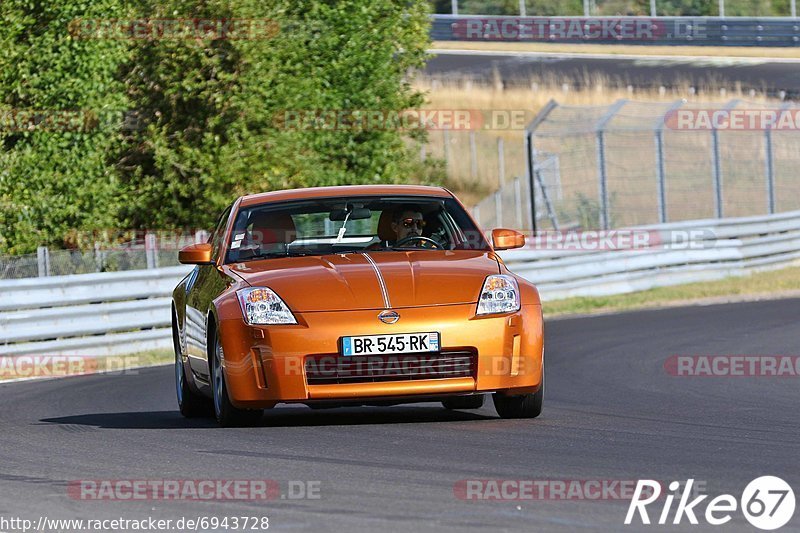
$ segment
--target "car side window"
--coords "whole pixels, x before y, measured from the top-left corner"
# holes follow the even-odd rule
[[[227,207],[218,220],[213,233],[210,238],[210,241],[212,245],[213,255],[214,261],[220,256],[220,248],[222,241],[224,238],[228,219],[233,205]]]

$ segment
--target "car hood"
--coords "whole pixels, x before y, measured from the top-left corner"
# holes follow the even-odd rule
[[[252,286],[265,286],[274,290],[294,312],[305,312],[386,308],[386,298],[391,308],[462,304],[477,302],[485,276],[499,273],[499,265],[493,253],[484,251],[416,251],[384,251],[266,259],[228,265],[232,272]]]

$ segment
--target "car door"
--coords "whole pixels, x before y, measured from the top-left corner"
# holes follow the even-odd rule
[[[223,246],[232,209],[230,205],[219,218],[209,241],[212,245],[212,257],[215,263],[207,265],[198,265],[196,273],[188,280],[191,285],[188,289],[186,303],[186,318],[187,338],[192,338],[196,342],[187,342],[187,355],[192,372],[203,380],[208,381],[210,372],[207,359],[208,325],[209,310],[212,302],[227,286],[224,274],[220,270],[216,263],[220,254],[224,253]]]

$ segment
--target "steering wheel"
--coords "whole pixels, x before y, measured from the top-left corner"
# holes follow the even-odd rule
[[[394,244],[393,248],[402,247],[402,245],[415,241],[419,241],[423,243],[428,243],[432,245],[437,249],[443,249],[443,247],[440,243],[433,239],[422,236],[412,235],[402,239],[398,241]]]

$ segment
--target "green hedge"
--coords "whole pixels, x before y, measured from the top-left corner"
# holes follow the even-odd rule
[[[280,188],[359,183],[422,181],[441,177],[441,168],[418,163],[401,131],[374,129],[301,130],[285,128],[279,119],[289,110],[402,110],[423,103],[406,79],[408,70],[424,65],[430,11],[428,2],[359,1],[159,0],[51,0],[1,0],[0,5],[0,157],[0,252],[29,253],[39,244],[61,245],[69,233],[107,228],[208,228],[221,209],[239,194]],[[210,38],[111,38],[97,33],[97,21],[137,19],[270,20],[253,39]],[[69,112],[79,126],[68,132],[58,127],[26,127],[24,120],[31,113],[53,120],[54,112]]]

